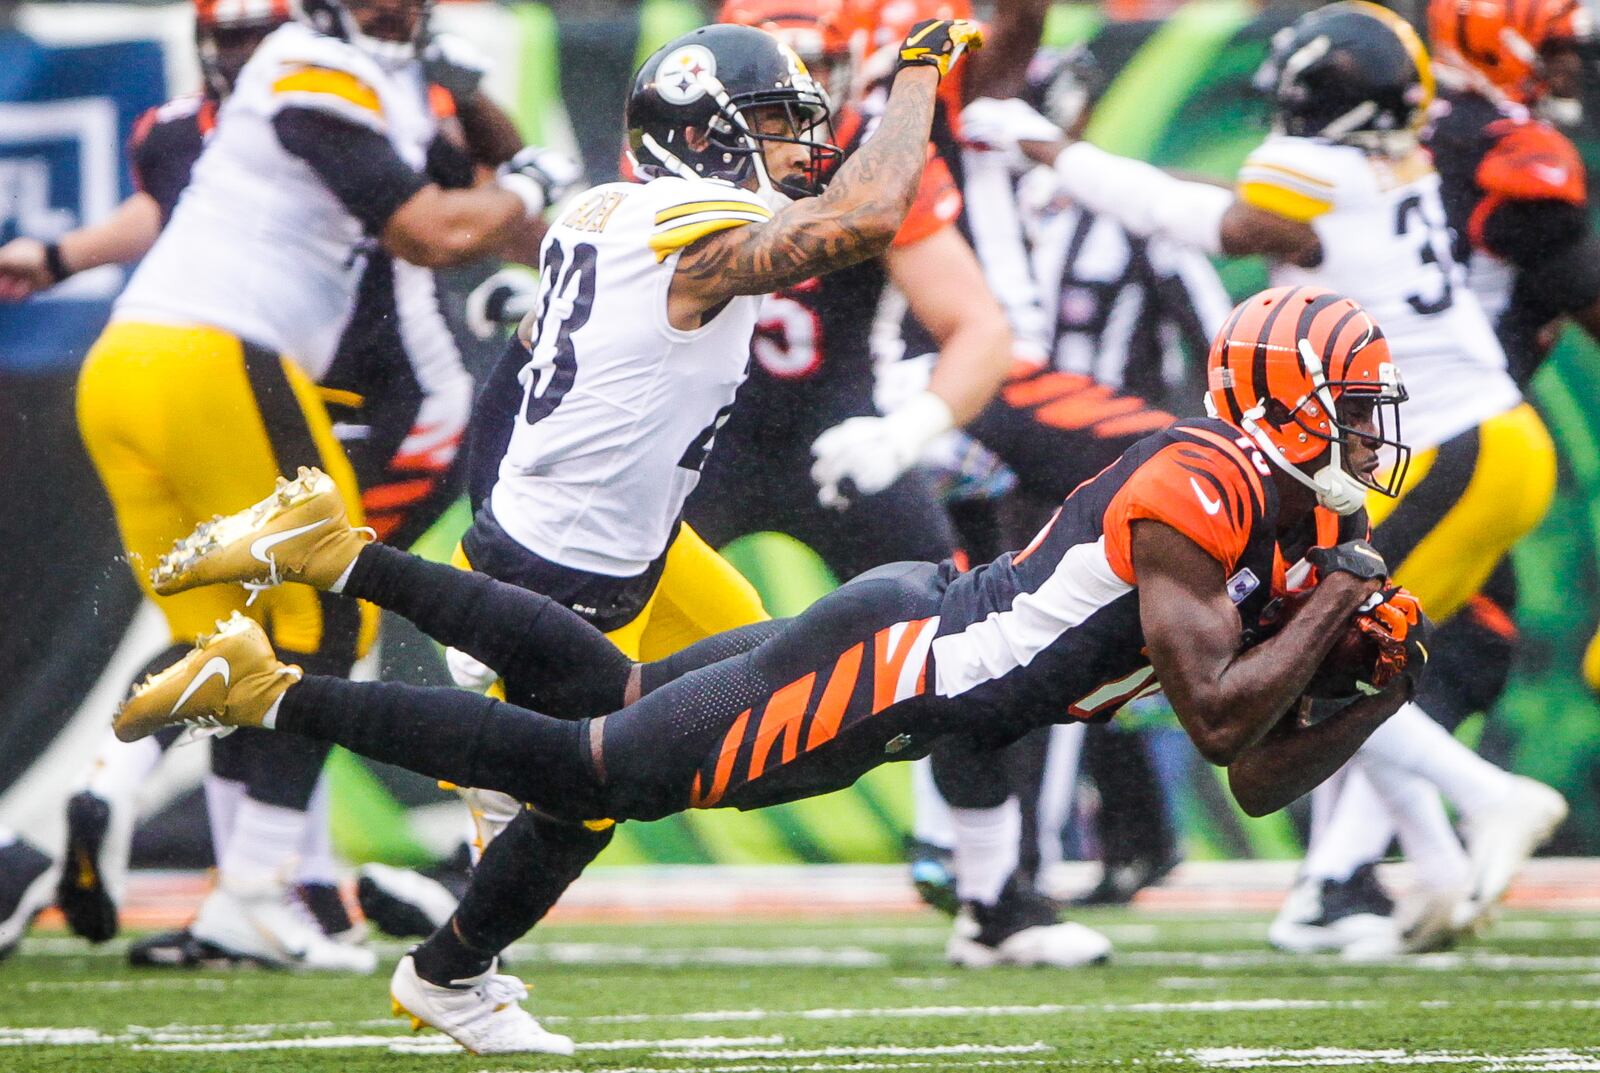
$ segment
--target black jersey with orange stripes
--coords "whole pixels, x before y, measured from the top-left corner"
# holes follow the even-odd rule
[[[1262,614],[1275,593],[1284,591],[1287,565],[1300,560],[1309,547],[1366,535],[1364,511],[1343,518],[1319,507],[1287,535],[1279,533],[1279,497],[1270,466],[1240,430],[1218,419],[1183,420],[1138,442],[1109,467],[1074,490],[1030,546],[963,574],[945,567],[947,582],[931,647],[934,693],[975,705],[985,716],[976,724],[963,719],[966,728],[1008,740],[1042,721],[1106,720],[1127,702],[1160,688],[1146,656],[1138,609],[1138,582],[1131,556],[1131,523],[1146,518],[1172,526],[1217,560],[1247,640],[1262,632]]]
[[[155,199],[159,207],[163,225],[169,219],[184,188],[188,185],[193,167],[204,149],[207,136],[215,126],[218,102],[210,96],[192,95],[173,99],[148,110],[136,121],[127,149],[135,186]]]
[[[1477,93],[1460,92],[1443,95],[1424,139],[1441,177],[1441,192],[1461,263],[1469,266],[1469,282],[1495,324],[1515,379],[1526,384],[1544,356],[1538,335],[1550,321],[1600,300],[1600,243],[1590,223],[1585,168],[1574,144],[1556,128],[1529,115],[1520,105],[1496,103]]]

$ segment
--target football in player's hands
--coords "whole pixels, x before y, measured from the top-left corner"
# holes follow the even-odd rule
[[[1305,695],[1317,699],[1345,700],[1378,693],[1382,689],[1374,681],[1380,654],[1378,644],[1358,623],[1358,616],[1353,616],[1340,636],[1326,655],[1305,690]]]
[[[1330,648],[1306,688],[1305,695],[1316,699],[1347,700],[1381,693],[1398,677],[1406,676],[1408,692],[1413,692],[1429,657],[1427,643],[1433,627],[1414,596],[1399,586],[1389,586],[1373,595],[1348,620],[1342,633]],[[1278,632],[1304,607],[1312,589],[1280,598],[1267,615],[1272,633]]]

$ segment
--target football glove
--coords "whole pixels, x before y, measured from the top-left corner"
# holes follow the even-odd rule
[[[465,321],[468,328],[477,339],[484,340],[495,338],[504,327],[518,324],[536,305],[539,293],[539,279],[526,270],[507,268],[492,274],[469,293],[465,305]]]
[[[1026,171],[1035,165],[1023,152],[1019,143],[1028,142],[1056,143],[1063,140],[1063,133],[1057,126],[1022,99],[979,98],[966,106],[961,113],[962,140],[980,147],[1002,154],[1008,166],[1017,171]]]
[[[1313,547],[1306,554],[1305,559],[1318,570],[1320,576],[1324,578],[1336,572],[1344,572],[1362,580],[1384,580],[1389,576],[1387,565],[1379,552],[1364,540],[1352,540],[1330,547]]]
[[[1376,594],[1355,620],[1356,626],[1377,645],[1378,653],[1371,684],[1381,690],[1386,688],[1398,677],[1405,676],[1408,696],[1413,695],[1429,660],[1429,646],[1433,626],[1414,595],[1399,586],[1389,586]]]
[[[428,82],[444,89],[458,102],[474,96],[491,67],[489,58],[464,38],[448,33],[432,33],[429,37],[422,54],[423,72]]]
[[[953,426],[953,416],[947,403],[926,390],[884,416],[853,417],[820,434],[811,447],[815,460],[810,473],[819,487],[818,501],[825,507],[844,510],[853,495],[872,495],[887,489],[916,462],[928,444]]]
[[[914,25],[900,46],[895,73],[911,66],[927,65],[937,67],[942,80],[966,49],[979,49],[983,42],[982,29],[975,21],[959,20],[925,20]]]
[[[528,217],[534,217],[579,189],[585,181],[581,163],[562,151],[544,147],[526,146],[499,168],[497,179],[498,184],[516,194],[524,201]]]

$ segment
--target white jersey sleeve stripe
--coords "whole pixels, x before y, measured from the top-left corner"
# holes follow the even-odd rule
[[[765,222],[770,217],[747,211],[734,212],[702,213],[674,222],[673,226],[655,229],[649,240],[649,248],[655,252],[657,261],[664,261],[669,255],[690,245],[707,235],[726,230]]]
[[[936,671],[935,692],[941,696],[957,696],[1026,665],[1059,638],[1134,588],[1117,576],[1110,565],[1102,536],[1097,542],[1075,545],[1064,554],[1052,575],[1036,591],[1020,593],[1007,610],[992,613],[958,633],[937,638],[932,645]]]

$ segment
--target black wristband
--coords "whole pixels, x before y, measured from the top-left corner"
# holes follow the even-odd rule
[[[51,276],[54,283],[59,283],[71,276],[74,272],[65,262],[58,242],[51,241],[44,243],[44,250],[46,269]]]

